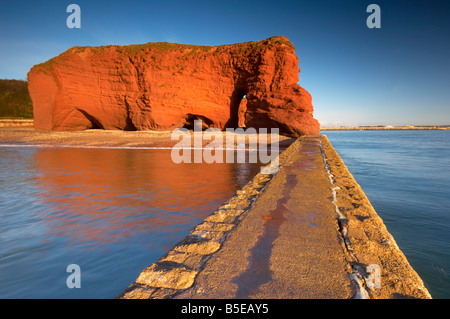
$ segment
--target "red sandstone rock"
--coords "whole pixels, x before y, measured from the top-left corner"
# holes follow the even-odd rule
[[[238,110],[238,127],[245,127],[245,119],[247,108],[247,100],[245,96],[241,101]]]
[[[282,134],[296,136],[307,134],[319,134],[319,123],[312,117],[313,109],[310,94],[297,84],[299,69],[294,47],[286,37],[273,37],[263,41],[219,46],[198,46],[164,43],[150,43],[142,45],[91,47],[74,47],[44,63],[34,66],[28,74],[29,90],[33,102],[35,128],[41,130],[82,130],[92,128],[127,130],[164,130],[192,126],[193,120],[201,119],[207,127],[225,128],[242,126],[258,128],[278,127]],[[245,101],[240,102],[245,95]]]

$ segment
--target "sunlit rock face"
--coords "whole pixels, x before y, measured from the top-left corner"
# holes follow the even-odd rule
[[[168,130],[180,127],[192,127],[194,120],[201,119],[205,127],[216,127],[220,129],[241,127],[268,128],[279,128],[281,134],[292,136],[319,134],[319,123],[313,116],[313,108],[310,94],[297,84],[299,80],[298,60],[293,44],[285,37],[273,37],[262,41],[219,46],[200,46],[165,43],[149,43],[141,45],[90,47],[74,47],[44,63],[34,66],[28,74],[29,90],[33,103],[35,128],[41,130],[81,130],[93,128],[125,130]]]

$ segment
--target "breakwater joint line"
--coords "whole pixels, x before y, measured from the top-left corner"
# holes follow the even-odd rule
[[[348,253],[352,258],[354,263],[351,267],[353,272],[349,274],[351,279],[354,281],[357,287],[357,291],[354,297],[356,299],[370,299],[369,294],[365,288],[367,286],[366,281],[365,272],[363,268],[358,264],[358,259],[354,253],[348,235],[348,218],[340,210],[337,203],[337,195],[336,190],[342,189],[334,182],[334,177],[330,170],[321,139],[319,143],[325,167],[329,179],[332,186],[331,191],[333,197],[332,202],[334,206],[338,217],[337,219],[339,228],[339,232],[343,238],[345,247]]]
[[[280,234],[280,226],[287,220],[283,214],[289,210],[285,206],[290,197],[290,194],[283,194],[276,202],[276,207],[268,212],[267,217],[263,225],[263,231],[258,237],[256,242],[250,250],[250,254],[247,258],[248,264],[245,270],[238,276],[233,279],[232,283],[237,284],[237,290],[235,296],[236,299],[248,299],[252,295],[259,291],[260,287],[273,280],[273,272],[270,268],[270,258],[272,254],[274,243]],[[285,187],[293,188],[298,182],[294,175],[286,174],[286,179],[284,183]],[[286,158],[278,169],[273,172],[275,174],[284,168],[284,164],[288,162],[293,154],[294,154],[302,143],[298,143],[293,151],[288,154]],[[277,163],[280,161],[277,157]]]

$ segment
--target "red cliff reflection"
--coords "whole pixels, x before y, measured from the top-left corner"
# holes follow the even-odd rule
[[[41,190],[40,197],[48,211],[43,211],[40,217],[48,227],[48,235],[65,236],[69,241],[89,246],[110,242],[120,241],[138,233],[152,233],[163,228],[165,234],[191,228],[209,214],[258,172],[258,165],[240,164],[174,164],[170,157],[170,150],[102,149],[64,148],[53,148],[36,151],[35,156],[37,175],[36,185]]]

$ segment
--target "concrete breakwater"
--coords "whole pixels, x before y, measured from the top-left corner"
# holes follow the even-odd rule
[[[427,298],[431,297],[417,273],[412,268],[359,186],[326,137],[322,136],[300,137],[280,155],[280,168],[275,175],[258,174],[244,187],[208,217],[155,263],[144,269],[136,280],[117,297],[122,299],[197,298],[417,298]]]

